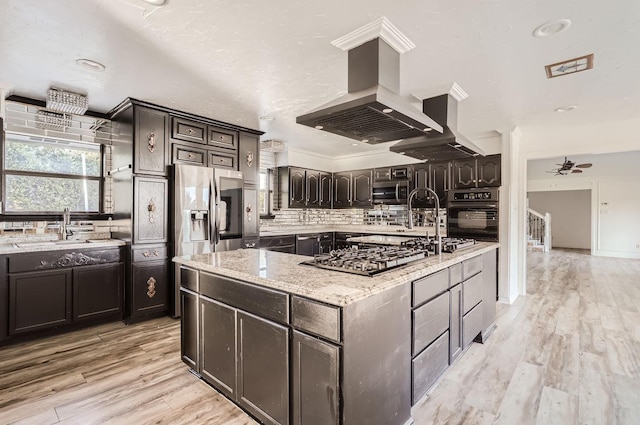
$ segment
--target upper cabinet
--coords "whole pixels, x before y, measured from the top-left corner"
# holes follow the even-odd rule
[[[278,170],[279,190],[278,197],[279,201],[277,205],[281,208],[331,208],[331,174],[326,172],[295,167],[280,167]]]
[[[230,130],[227,130],[209,126],[208,129],[208,144],[215,147],[226,149],[237,150],[238,148],[238,133]]]
[[[348,208],[352,206],[351,202],[352,200],[352,172],[341,172],[339,173],[334,173],[333,178],[333,208]]]
[[[239,169],[243,174],[245,184],[252,185],[257,185],[259,176],[259,135],[241,132],[239,138]]]
[[[352,171],[352,206],[357,207],[372,207],[372,169],[367,170]]]
[[[453,161],[453,168],[452,173],[454,189],[462,189],[484,187],[496,187],[501,185],[501,155],[491,155],[484,157]]]
[[[432,189],[438,196],[441,208],[445,206],[447,192],[451,187],[451,165],[449,161],[444,162],[424,163],[414,165],[414,176],[415,188],[421,189],[428,188]],[[431,208],[435,208],[435,201],[432,193],[422,190],[417,192],[412,205],[416,207]]]
[[[140,106],[136,106],[134,110],[134,136],[135,138],[134,173],[138,174],[159,175],[166,176],[167,152],[167,143],[169,124],[169,118],[168,113]]]

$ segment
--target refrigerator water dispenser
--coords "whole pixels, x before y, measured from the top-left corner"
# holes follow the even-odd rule
[[[209,212],[206,210],[190,210],[191,231],[190,240],[193,241],[207,241],[209,238]]]

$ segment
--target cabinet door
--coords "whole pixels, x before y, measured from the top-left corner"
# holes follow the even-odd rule
[[[258,199],[258,194],[256,189],[250,189],[245,187],[243,190],[243,200],[245,204],[243,214],[243,236],[259,236],[259,222]]]
[[[181,118],[173,117],[172,120],[172,138],[174,139],[203,144],[207,144],[207,128],[206,124]]]
[[[167,113],[143,107],[136,106],[134,113],[134,124],[135,130],[134,149],[135,153],[133,173],[159,175],[166,175],[167,136],[168,136],[169,117]]]
[[[135,199],[134,220],[134,229],[133,244],[167,242],[167,237],[168,211],[167,180],[156,178],[135,176],[134,179],[134,195]]]
[[[239,154],[239,169],[243,174],[245,184],[254,185],[258,185],[259,167],[259,139],[257,135],[246,133],[240,133]]]
[[[414,165],[414,188],[423,189],[430,187],[430,174],[429,176],[430,165],[426,163]],[[415,197],[412,202],[412,205],[416,207],[431,207],[432,203],[430,194],[426,190],[421,190],[416,193]]]
[[[275,323],[238,311],[238,351],[237,355],[238,363],[238,403],[265,424],[288,424],[289,414],[289,329]]]
[[[167,268],[165,261],[161,262],[132,263],[132,291],[130,313],[131,317],[136,317],[154,313],[158,313],[167,310],[168,306]]]
[[[449,360],[449,364],[453,364],[453,362],[462,352],[462,285],[459,284],[450,289],[450,327]]]
[[[353,185],[353,191],[352,206],[360,206],[364,207],[372,205],[372,183],[371,170],[353,172],[353,177],[352,181]]]
[[[477,158],[478,187],[497,187],[501,185],[501,155],[493,155],[482,158]]]
[[[200,296],[200,321],[201,327],[200,332],[202,356],[201,363],[201,374],[204,380],[215,387],[231,399],[236,400],[237,379],[236,330],[236,319],[237,311],[233,308],[205,297]]]
[[[297,207],[297,208],[305,206],[305,185],[305,170],[300,168],[289,168],[289,207]]]
[[[442,162],[440,163],[434,163],[430,164],[430,176],[429,187],[437,193],[441,208],[446,208],[447,192],[450,188],[450,162]],[[436,203],[430,198],[434,207]]]
[[[181,358],[189,367],[199,373],[199,358],[198,353],[199,349],[198,326],[198,312],[199,302],[197,294],[181,287],[180,291],[181,313]]]
[[[320,203],[320,174],[318,171],[308,170],[306,172],[306,206],[310,208],[317,208]]]
[[[476,172],[476,161],[474,158],[469,160],[464,160],[454,161],[453,166],[453,180],[454,188],[458,189],[475,188],[477,179]]]
[[[333,207],[336,208],[343,208],[351,206],[351,173],[347,172],[348,173],[338,173],[334,174],[333,183],[334,188]]]
[[[322,173],[321,171],[319,179],[319,187],[320,197],[318,206],[322,208],[331,208],[332,204],[332,177],[330,173]]]
[[[121,320],[123,300],[122,295],[123,291],[124,263],[115,263],[102,265],[77,267],[73,269],[73,321],[87,320],[120,315]]]
[[[209,126],[208,128],[209,132],[208,137],[208,144],[214,146],[221,148],[234,150],[238,149],[237,142],[238,144],[238,133],[233,131]]]
[[[293,336],[292,376],[293,408],[292,424],[297,425],[311,425],[316,424],[320,425],[339,424],[338,406],[339,400],[339,347],[308,336],[295,330]]]
[[[72,269],[37,272],[32,272],[9,275],[9,335],[23,333],[55,327],[70,323],[72,319]]]

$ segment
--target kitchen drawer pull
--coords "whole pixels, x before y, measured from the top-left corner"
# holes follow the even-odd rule
[[[254,248],[256,245],[255,241],[254,243],[247,243],[246,242],[245,247],[250,248]]]
[[[145,251],[143,252],[143,256],[146,257],[152,257],[150,256],[157,257],[159,255],[159,251],[157,250],[152,251],[154,252]]]
[[[147,281],[147,295],[149,298],[153,298],[156,294],[155,285],[157,281],[154,277],[150,277]]]
[[[151,132],[148,136],[148,149],[150,153],[154,153],[156,148],[155,146],[156,144],[155,136],[155,132]]]
[[[189,128],[188,130],[187,128],[187,133],[188,135],[192,135],[195,134],[195,130],[191,128]]]

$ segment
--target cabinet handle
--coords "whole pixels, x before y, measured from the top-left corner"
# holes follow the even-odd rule
[[[250,222],[252,221],[252,216],[251,211],[252,213],[252,207],[251,203],[248,203],[245,209],[247,217],[247,221]]]
[[[148,145],[147,147],[150,153],[154,153],[156,149],[156,145],[155,132],[151,132],[148,136]]]
[[[255,241],[254,243],[247,243],[244,245],[248,248],[254,248],[256,245]]]
[[[154,277],[150,277],[147,281],[147,295],[149,298],[153,298],[156,294],[155,285],[157,281]]]
[[[218,137],[220,141],[224,141],[225,140],[225,136],[221,135]]]
[[[254,162],[254,155],[252,151],[247,151],[246,156],[246,161],[247,167],[252,167],[252,166]]]
[[[193,158],[193,154],[192,153],[188,153],[188,158],[191,159]]]
[[[154,223],[155,219],[155,215],[156,207],[154,202],[153,199],[151,199],[148,204],[147,208],[149,215],[148,219],[149,223]]]
[[[145,251],[143,252],[143,256],[148,258],[149,257],[155,257],[159,256],[159,251],[157,250],[152,251],[154,252]]]
[[[195,130],[191,128],[188,128],[187,130],[187,134],[191,136],[194,134],[195,134]]]

